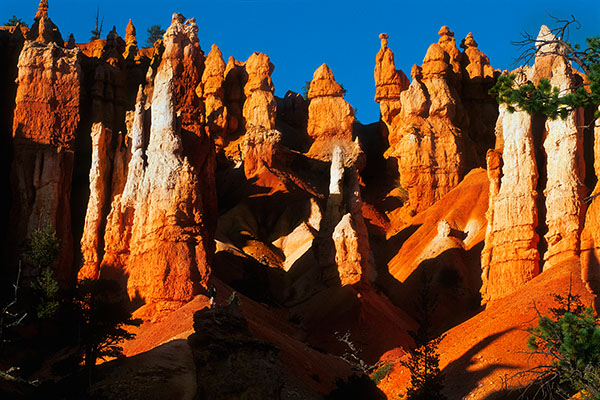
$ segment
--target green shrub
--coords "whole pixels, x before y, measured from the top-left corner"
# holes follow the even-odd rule
[[[59,287],[58,283],[51,268],[47,267],[42,272],[38,278],[34,282],[32,286],[38,298],[38,304],[36,308],[36,313],[38,318],[52,318],[58,311],[60,303],[57,298]]]
[[[538,393],[543,396],[556,394],[570,396],[577,392],[582,392],[582,399],[600,399],[600,329],[598,316],[591,307],[584,308],[578,295],[574,295],[569,291],[568,296],[553,295],[560,307],[550,309],[550,315],[539,316],[538,325],[530,329],[527,345],[533,354],[540,354],[549,357],[552,361],[547,365],[543,365],[534,369],[537,375],[533,383],[541,388],[534,398],[539,398]]]
[[[376,385],[380,383],[393,369],[394,365],[390,362],[387,362],[382,365],[374,372],[373,373],[370,378]]]
[[[56,235],[56,231],[53,229],[51,224],[48,222],[41,227],[33,231],[28,243],[25,255],[27,259],[41,270],[42,268],[51,266],[54,261],[60,252],[61,247],[60,240]]]

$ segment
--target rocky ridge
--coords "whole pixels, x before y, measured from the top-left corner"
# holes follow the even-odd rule
[[[275,67],[266,54],[254,53],[244,62],[227,59],[215,44],[206,58],[200,46],[196,21],[175,13],[164,38],[151,49],[139,49],[131,19],[123,40],[114,27],[105,38],[78,45],[72,37],[65,43],[49,17],[47,1],[41,0],[32,30],[12,29],[10,36],[23,42],[17,66],[18,78],[10,148],[12,205],[10,219],[16,233],[7,242],[12,259],[34,229],[49,221],[62,241],[61,255],[53,266],[63,288],[73,287],[75,279],[115,279],[121,283],[138,315],[149,324],[157,324],[202,295],[211,284],[228,293],[234,289],[265,305],[264,337],[277,336],[278,318],[288,318],[286,328],[297,341],[338,355],[343,351],[331,332],[354,329],[372,363],[387,351],[411,345],[407,330],[414,328],[420,316],[412,303],[426,284],[439,301],[434,327],[443,331],[478,312],[478,304],[498,301],[540,277],[564,276],[563,268],[581,264],[583,282],[595,295],[600,289],[595,188],[585,209],[586,182],[595,182],[582,143],[590,138],[583,109],[574,111],[564,120],[549,121],[498,106],[488,92],[498,75],[470,33],[457,48],[452,30],[441,27],[438,41],[429,47],[421,65],[412,67],[411,82],[395,65],[387,34],[382,34],[375,66],[376,101],[380,103],[381,119],[370,128],[359,123],[331,69],[324,63],[314,73],[306,99],[292,91],[277,99],[271,75]],[[200,338],[203,345],[192,349],[197,366],[208,365],[204,346],[255,342],[257,348],[241,355],[260,365],[266,358],[271,372],[281,360],[276,347],[254,341],[240,314],[232,310],[231,328],[242,327],[230,338],[207,318],[204,322],[217,333]],[[566,91],[582,79],[560,55],[541,55],[532,67],[518,69],[519,80],[538,82],[542,77]],[[385,172],[379,176],[380,188],[367,172],[384,154],[399,177],[399,186]],[[301,357],[287,349],[282,352],[295,369]],[[25,277],[34,280],[39,272],[28,264]],[[208,371],[197,371],[197,381],[210,381]],[[283,376],[272,375],[274,386],[281,387]],[[409,197],[398,202],[402,187]]]

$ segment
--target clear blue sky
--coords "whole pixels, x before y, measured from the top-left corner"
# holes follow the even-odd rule
[[[199,26],[200,45],[207,53],[214,42],[218,45],[226,59],[231,55],[244,62],[253,51],[267,53],[275,66],[273,77],[277,96],[283,96],[288,89],[300,92],[305,80],[310,80],[315,69],[324,62],[330,66],[336,78],[347,90],[346,98],[358,111],[358,119],[365,124],[379,119],[379,106],[373,99],[375,92],[373,74],[375,56],[380,46],[378,36],[382,31],[390,34],[389,47],[395,52],[396,66],[408,75],[413,64],[420,64],[430,44],[437,41],[439,27],[446,24],[454,31],[457,43],[472,31],[481,51],[487,54],[495,68],[510,69],[519,49],[510,45],[510,40],[519,40],[522,30],[537,34],[540,25],[552,23],[547,13],[566,19],[572,14],[581,22],[582,28],[571,33],[571,41],[583,43],[586,36],[600,35],[600,0],[492,1],[422,1],[254,0],[187,0],[181,1],[127,0],[49,0],[49,14],[65,38],[72,32],[78,42],[87,42],[94,25],[97,4],[104,19],[104,36],[114,24],[119,34],[124,37],[127,22],[131,17],[137,30],[138,43],[145,43],[147,27],[154,24],[168,26],[173,12],[180,12],[188,18],[195,17]],[[0,24],[15,14],[31,25],[39,0],[0,0]]]

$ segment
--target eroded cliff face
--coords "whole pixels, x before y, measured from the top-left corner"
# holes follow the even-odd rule
[[[253,53],[244,64],[247,80],[244,87],[245,100],[243,104],[243,117],[245,121],[246,131],[255,127],[270,130],[275,128],[275,123],[276,103],[274,97],[274,87],[270,76],[275,69],[268,56],[262,53]]]
[[[197,27],[193,20],[185,21],[181,15],[175,14],[171,25],[165,34],[165,51],[153,82],[152,99],[146,99],[141,87],[138,93],[136,108],[130,128],[131,154],[126,170],[115,163],[113,170],[113,195],[104,235],[104,256],[98,265],[92,254],[86,258],[86,267],[80,271],[80,277],[103,277],[122,280],[131,299],[138,299],[159,311],[171,309],[189,300],[205,285],[210,273],[210,262],[214,249],[213,237],[215,227],[216,207],[214,179],[214,147],[203,126],[203,104],[194,91],[200,82],[204,58],[198,44]],[[124,184],[119,184],[115,172],[127,173]],[[93,182],[97,168],[93,163],[91,173]],[[94,214],[92,208],[88,208],[88,215]],[[85,222],[93,224],[93,217]]]
[[[312,157],[327,160],[332,159],[333,144],[341,146],[350,151],[353,138],[354,109],[344,100],[344,90],[335,80],[333,73],[326,64],[322,64],[315,72],[308,91],[308,97],[310,101],[308,109],[308,122],[307,133],[314,141],[307,154]]]
[[[226,65],[223,59],[222,53],[214,43],[205,62],[205,68],[202,76],[202,80],[196,90],[199,97],[203,98],[205,104],[206,122],[207,122],[206,129],[208,134],[213,136],[213,139],[218,146],[223,146],[227,129],[228,115],[227,108],[224,104],[224,99],[225,95],[224,86]]]
[[[49,224],[55,229],[61,241],[61,251],[56,263],[56,276],[63,285],[68,285],[72,279],[73,246],[71,226],[70,199],[74,157],[74,145],[80,117],[81,59],[79,50],[62,48],[51,42],[26,41],[20,56],[18,64],[19,74],[13,125],[14,157],[11,172],[11,182],[13,190],[13,197],[10,223],[16,229],[8,248],[17,249],[37,229]],[[39,272],[34,269],[24,271],[26,276],[35,276]]]
[[[495,153],[488,153],[488,173],[492,181],[485,248],[482,253],[482,300],[486,302],[509,294],[544,270],[579,255],[581,233],[583,226],[583,199],[585,192],[584,181],[585,175],[582,128],[584,124],[583,110],[574,110],[565,119],[547,120],[543,126],[539,119],[520,111],[509,113],[505,107],[501,107],[497,130],[498,142],[504,145]],[[549,49],[542,47],[533,67],[524,67],[516,71],[519,82],[531,81],[537,83],[542,78],[547,78],[555,86],[566,93],[576,87],[579,79],[568,62],[556,52],[561,53],[559,48]],[[554,37],[544,25],[538,37],[542,39]],[[503,165],[499,173],[500,161]],[[502,160],[498,160],[500,152]]]
[[[401,73],[395,70],[392,51],[387,48],[387,35],[381,34],[381,49],[377,55],[375,75],[377,88],[376,101],[380,102],[382,118],[388,129],[389,148],[386,152],[386,156],[397,160],[401,186],[408,192],[408,202],[404,205],[409,216],[427,208],[457,185],[469,168],[464,152],[472,146],[463,129],[468,124],[460,96],[461,84],[461,62],[462,56],[456,46],[453,32],[446,27],[442,27],[439,32],[440,38],[438,42],[431,45],[424,58],[422,67],[414,66],[411,72],[412,81],[406,89],[406,81]]]
[[[485,246],[482,253],[482,298],[484,302],[509,294],[521,285],[539,274],[539,254],[537,248],[539,237],[536,231],[538,225],[537,190],[538,173],[534,151],[531,116],[524,112],[509,113],[505,107],[501,107],[500,115],[504,144],[502,155],[501,177],[498,177],[499,167],[496,153],[490,152],[488,158],[488,175],[490,179],[490,191],[489,206],[487,214],[488,226],[486,233]]]

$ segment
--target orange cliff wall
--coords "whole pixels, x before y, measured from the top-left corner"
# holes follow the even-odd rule
[[[50,222],[61,241],[61,252],[56,263],[61,268],[56,271],[57,277],[63,284],[70,282],[72,275],[72,259],[73,249],[70,208],[71,182],[74,163],[74,146],[76,133],[80,119],[81,57],[78,50],[64,49],[52,43],[27,41],[19,57],[19,84],[16,97],[13,125],[14,153],[11,175],[13,198],[10,224],[16,228],[10,246],[16,250],[35,230]],[[25,276],[35,275],[40,271],[26,270]]]
[[[564,119],[544,121],[520,111],[510,113],[502,106],[496,133],[499,146],[495,152],[488,153],[488,174],[491,180],[486,244],[482,253],[482,301],[486,302],[508,295],[541,272],[572,258],[578,258],[585,211],[582,200],[587,189],[583,186],[585,174],[582,127],[584,123],[582,110],[575,110]],[[542,48],[532,67],[522,67],[516,71],[518,82],[531,81],[537,83],[542,78],[548,78],[553,85],[566,91],[578,84],[579,78],[570,65],[561,56],[543,53],[556,52],[557,48]],[[548,38],[552,35],[546,26],[541,27],[539,38]]]
[[[420,67],[415,65],[411,70],[412,81],[409,86],[406,76],[395,68],[393,52],[387,47],[388,35],[381,34],[381,48],[376,58],[375,79],[377,90],[375,100],[380,103],[382,121],[387,125],[389,146],[385,157],[397,159],[401,185],[408,193],[408,202],[404,203],[405,219],[424,210],[455,187],[471,168],[484,165],[483,159],[486,150],[493,142],[493,130],[479,128],[483,125],[495,122],[496,110],[493,99],[487,95],[485,88],[493,79],[494,71],[485,55],[479,51],[471,35],[464,40],[462,46],[466,50],[462,54],[456,46],[453,32],[445,26],[440,29],[438,43],[431,44]],[[478,116],[471,128],[469,116]],[[463,103],[463,85],[466,89]]]
[[[100,263],[95,260],[92,253],[86,260],[86,267],[80,271],[80,277],[104,277],[122,280],[130,296],[159,309],[171,309],[191,299],[206,283],[210,274],[210,263],[214,249],[213,237],[215,228],[216,208],[214,172],[215,164],[214,146],[203,128],[204,107],[195,90],[201,80],[204,57],[198,43],[195,20],[186,20],[179,14],[175,14],[171,25],[165,34],[165,50],[153,82],[152,98],[147,100],[140,90],[129,133],[131,155],[120,192],[114,193],[104,235],[104,255]]]

